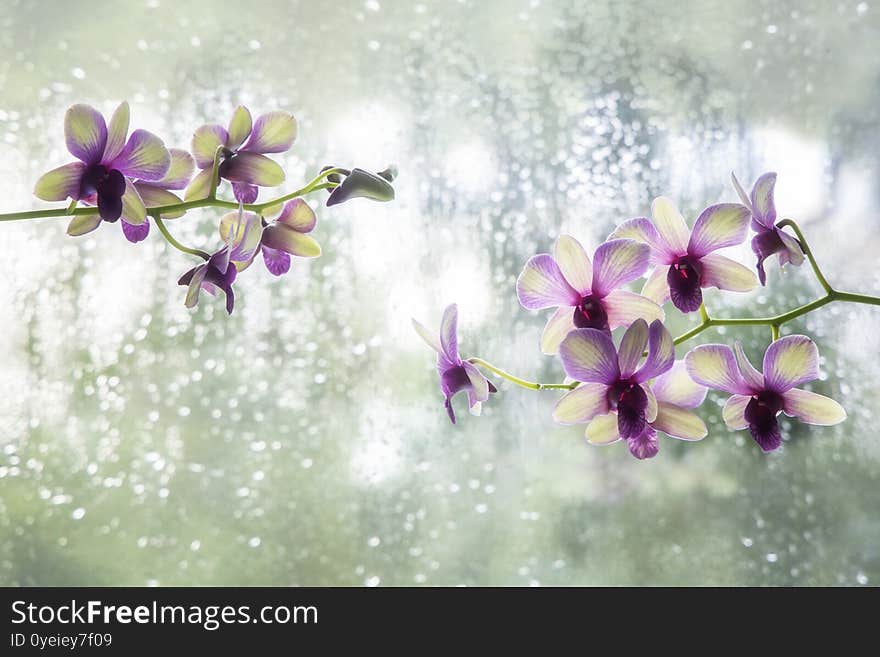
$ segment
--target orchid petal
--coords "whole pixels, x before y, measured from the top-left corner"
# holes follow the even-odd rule
[[[828,397],[800,389],[794,388],[783,393],[783,409],[786,415],[797,417],[802,421],[808,424],[827,426],[837,424],[845,420],[847,415],[843,407],[836,401]]]
[[[723,203],[710,206],[700,214],[694,225],[688,245],[688,252],[691,256],[700,258],[711,252],[721,248],[733,246],[742,243],[745,239],[748,231],[751,214],[748,208],[740,204],[728,203]]]
[[[764,382],[767,389],[781,393],[807,382],[817,379],[819,375],[818,365],[819,357],[818,350],[814,342],[808,337],[801,335],[790,335],[777,340],[768,347],[765,353],[763,361],[763,368]]]
[[[596,416],[588,425],[585,432],[587,440],[590,444],[606,446],[622,440],[618,430],[618,423],[616,414],[608,414],[604,415]]]
[[[148,183],[142,183],[136,182],[134,185],[146,208],[149,209],[182,203],[181,199],[170,191]],[[185,214],[186,210],[181,210],[170,212],[162,212],[162,218],[169,219],[177,218]]]
[[[675,348],[672,336],[660,320],[654,320],[651,324],[649,330],[648,353],[647,359],[643,366],[633,377],[635,381],[640,383],[658,376],[667,371],[673,366],[675,358]]]
[[[764,385],[763,375],[757,371],[744,353],[741,342],[737,340],[734,344],[734,352],[739,370],[745,382],[752,390],[757,391],[763,389]]]
[[[426,344],[433,349],[439,354],[443,355],[444,351],[438,336],[433,333],[418,321],[413,318],[411,321],[414,329]]]
[[[110,168],[118,170],[128,177],[149,181],[159,180],[167,173],[171,164],[171,157],[162,140],[151,133],[144,130],[138,129],[132,133],[119,155],[106,165]]]
[[[103,162],[112,162],[121,152],[125,145],[129,127],[130,117],[130,109],[127,102],[122,102],[114,112],[110,120],[108,127],[107,139],[102,158]]]
[[[299,257],[312,258],[320,256],[322,252],[320,244],[310,236],[292,229],[282,224],[274,224],[265,228],[263,232],[263,245],[280,250]]]
[[[581,295],[569,285],[554,259],[548,254],[538,254],[529,259],[525,266],[516,283],[516,292],[521,305],[528,309],[540,309],[558,306],[576,306],[580,303]]]
[[[640,385],[641,389],[645,392],[647,404],[645,410],[645,418],[648,423],[654,422],[658,414],[659,404],[653,391],[648,385]]]
[[[275,276],[280,276],[288,272],[291,267],[291,258],[289,254],[283,251],[262,245],[261,250],[265,266],[270,273]]]
[[[752,394],[752,390],[745,382],[737,366],[736,359],[732,349],[726,345],[716,344],[708,344],[696,347],[686,355],[685,360],[688,373],[695,382],[702,385],[734,394]]]
[[[232,184],[233,194],[234,198],[241,203],[246,204],[252,204],[256,202],[259,193],[259,189],[256,185],[252,185],[247,183],[233,182]]]
[[[168,170],[165,175],[153,184],[168,189],[180,190],[186,188],[191,179],[195,166],[194,159],[188,152],[181,149],[173,148],[168,149],[170,157],[170,165]]]
[[[593,275],[592,262],[581,244],[574,238],[568,235],[561,235],[556,242],[554,252],[554,259],[567,282],[576,291],[583,296],[590,294]]]
[[[643,319],[647,322],[651,322],[657,319],[665,321],[665,313],[661,307],[646,297],[626,290],[617,289],[612,291],[604,298],[603,303],[607,316],[609,328],[614,329],[621,326],[629,326],[637,319]]]
[[[184,197],[186,201],[195,200],[200,200],[208,197],[213,180],[213,171],[209,168],[201,171],[194,177],[186,189]]]
[[[584,383],[566,394],[559,400],[553,412],[553,418],[558,423],[566,425],[588,422],[598,415],[603,415],[609,413],[608,396],[608,388],[605,384],[597,383]]]
[[[647,323],[642,319],[638,319],[631,324],[622,337],[618,351],[618,361],[620,374],[620,378],[627,379],[634,373],[636,369],[648,342],[649,329]]]
[[[805,255],[798,240],[781,229],[775,229],[786,250],[779,252],[780,265],[791,264],[795,266],[800,266],[805,260]]]
[[[244,141],[252,133],[252,118],[248,109],[243,106],[238,106],[235,110],[228,126],[227,131],[226,147],[233,151],[238,149]]]
[[[652,458],[659,452],[659,445],[656,431],[648,425],[639,435],[628,438],[626,441],[631,454],[637,459],[642,460]]]
[[[125,191],[121,198],[122,204],[122,208],[121,217],[125,219],[129,224],[136,225],[140,225],[146,221],[146,208],[143,201],[134,185],[130,180],[126,179],[126,184]]]
[[[266,187],[277,186],[284,182],[285,176],[283,169],[274,161],[260,154],[249,152],[239,152],[234,156],[224,161],[222,167],[222,176],[232,182],[246,183]]]
[[[686,222],[671,200],[665,197],[657,197],[652,204],[652,217],[658,233],[670,253],[676,256],[684,255],[687,251],[689,232]]]
[[[236,211],[225,214],[222,218],[219,227],[220,236],[230,247],[230,260],[235,263],[237,268],[241,270],[255,258],[260,245],[264,230],[259,216],[252,212],[244,212],[240,214]]]
[[[752,270],[733,260],[717,253],[712,253],[702,257],[700,261],[702,267],[701,274],[701,287],[715,287],[719,289],[738,292],[749,292],[758,286],[758,279]]]
[[[605,332],[595,329],[576,329],[568,334],[560,345],[559,354],[564,370],[569,376],[578,381],[609,384],[618,380],[619,376],[619,369],[616,350],[610,336]]]
[[[191,146],[191,150],[197,165],[201,169],[212,169],[216,152],[219,147],[225,147],[229,138],[229,134],[221,125],[214,124],[200,126],[193,134]]]
[[[683,408],[695,408],[704,402],[707,392],[707,388],[695,382],[688,373],[684,360],[677,360],[668,371],[658,376],[653,382],[651,387],[659,403],[671,404]]]
[[[120,219],[120,223],[124,236],[130,243],[138,243],[144,240],[148,236],[150,229],[150,224],[147,220],[140,224],[131,224],[124,219]]]
[[[556,354],[562,341],[570,331],[576,329],[573,320],[573,313],[571,307],[559,307],[553,314],[547,322],[541,336],[540,347],[543,354],[552,355]]]
[[[652,424],[654,429],[661,431],[674,438],[689,441],[699,441],[707,435],[708,430],[702,419],[692,412],[674,405],[659,402],[657,415]]]
[[[108,135],[105,120],[99,112],[90,106],[82,104],[75,104],[66,111],[64,122],[64,129],[67,148],[71,154],[87,164],[95,164],[100,162],[104,153]]]
[[[458,324],[458,309],[457,304],[452,303],[445,310],[441,321],[440,332],[440,341],[442,348],[442,352],[451,363],[456,364],[461,362],[458,349],[457,322]]]
[[[67,234],[71,236],[81,236],[94,230],[99,227],[102,221],[97,213],[92,215],[79,215],[74,217],[70,222],[67,229]]]
[[[275,221],[278,223],[283,224],[301,233],[307,233],[313,230],[317,222],[317,218],[313,210],[306,201],[300,198],[296,198],[284,204],[282,211]]]
[[[731,430],[739,430],[747,427],[749,423],[745,416],[745,410],[752,398],[751,396],[733,394],[726,402],[722,412],[722,416],[725,423]]]
[[[759,177],[752,188],[751,197],[751,205],[756,221],[767,228],[772,228],[776,220],[776,212],[774,198],[774,191],[777,175],[775,172],[768,172]]]
[[[280,153],[289,150],[297,137],[297,121],[291,114],[281,111],[275,111],[260,116],[254,124],[250,137],[242,150],[258,153]]]
[[[665,241],[661,237],[651,220],[644,217],[639,217],[628,220],[616,227],[609,236],[609,240],[618,238],[631,239],[647,244],[651,249],[651,264],[671,264],[676,254],[672,253]]]
[[[471,363],[464,361],[463,364],[464,369],[473,388],[473,398],[478,402],[483,402],[488,400],[489,396],[489,388],[488,381],[484,375]]]
[[[80,195],[81,180],[87,166],[81,162],[75,162],[54,169],[42,175],[38,180],[34,189],[34,195],[42,200],[49,201],[62,201],[68,198],[78,199]]]
[[[604,297],[614,289],[623,285],[641,276],[649,267],[650,247],[643,243],[627,239],[616,239],[605,242],[599,246],[594,255],[593,262],[593,271],[592,292],[599,297]]]
[[[752,206],[750,198],[746,193],[744,189],[737,178],[734,172],[731,172],[731,179],[734,187],[743,204],[752,212]]]
[[[668,281],[668,274],[670,266],[657,266],[648,277],[642,289],[641,294],[661,307],[670,297],[670,291]]]
[[[185,307],[190,308],[195,307],[198,302],[200,291],[208,269],[208,265],[200,265],[184,275],[179,282],[181,284],[188,284],[188,288],[185,300]]]

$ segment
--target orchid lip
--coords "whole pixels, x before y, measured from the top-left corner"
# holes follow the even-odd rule
[[[774,450],[781,445],[781,436],[777,416],[782,409],[784,404],[782,396],[778,393],[768,390],[764,390],[752,396],[746,407],[744,414],[751,434],[765,452]]]
[[[667,276],[671,299],[676,307],[683,312],[691,312],[697,310],[702,303],[701,280],[702,269],[698,259],[687,255],[678,257],[670,264]]]

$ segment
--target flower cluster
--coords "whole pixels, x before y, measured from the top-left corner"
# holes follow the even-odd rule
[[[479,413],[480,406],[495,389],[477,367],[483,367],[527,389],[566,389],[553,410],[554,421],[564,425],[584,424],[587,442],[602,446],[623,440],[637,459],[651,458],[659,452],[658,433],[681,440],[699,441],[709,433],[706,424],[694,411],[704,402],[709,388],[732,394],[724,406],[723,419],[731,430],[747,429],[764,452],[775,450],[783,443],[777,415],[782,413],[812,425],[831,425],[845,420],[845,410],[834,400],[796,387],[818,378],[818,349],[811,339],[802,335],[777,336],[780,325],[815,308],[815,302],[790,313],[765,320],[711,319],[703,303],[703,289],[711,287],[730,292],[748,292],[766,283],[765,259],[778,253],[780,265],[801,265],[809,254],[804,242],[783,230],[792,220],[777,223],[774,199],[775,172],[760,176],[748,196],[734,175],[732,183],[742,202],[713,204],[701,212],[690,228],[671,200],[661,197],[652,202],[651,218],[639,217],[622,222],[590,256],[581,244],[571,235],[560,235],[552,252],[531,256],[515,284],[520,306],[530,310],[554,309],[539,340],[542,353],[557,356],[567,377],[565,383],[544,384],[525,381],[478,358],[462,360],[458,351],[456,305],[445,311],[439,340],[414,319],[416,331],[437,352],[441,389],[450,418],[455,423],[452,401],[457,392],[466,391],[471,409]],[[763,358],[763,375],[752,366],[738,341],[733,348],[720,344],[700,345],[676,361],[676,345],[711,326],[744,322],[770,325],[774,336]],[[684,314],[699,312],[702,324],[675,341],[666,326],[665,302]],[[757,258],[756,272],[717,251],[744,243],[751,229],[755,233],[750,244]],[[827,286],[823,303],[839,300],[878,303],[876,298],[837,292]],[[640,293],[629,291],[626,286],[644,277]],[[824,280],[810,255],[817,276]]]
[[[287,153],[297,137],[297,121],[285,111],[268,112],[253,120],[249,109],[239,105],[226,128],[218,124],[201,125],[193,134],[190,151],[167,147],[159,137],[141,128],[129,133],[130,109],[124,101],[107,122],[100,112],[85,104],[74,105],[65,113],[64,128],[67,150],[78,160],[45,173],[35,184],[34,196],[46,201],[72,201],[68,209],[15,213],[11,218],[71,216],[67,234],[78,237],[97,229],[103,222],[120,223],[124,237],[135,244],[149,236],[151,219],[169,243],[187,253],[201,257],[204,262],[184,273],[179,282],[187,287],[186,306],[195,306],[202,288],[212,294],[218,289],[225,293],[228,313],[234,308],[233,281],[260,254],[270,274],[280,276],[291,269],[291,256],[314,258],[321,254],[320,246],[309,234],[318,222],[313,209],[300,197],[323,189],[328,191],[327,207],[355,198],[388,201],[394,199],[395,166],[375,174],[358,168],[324,167],[312,181],[298,191],[258,204],[259,188],[280,186],[286,180],[283,168],[266,154]],[[213,254],[183,246],[169,234],[163,220],[183,217],[188,210],[205,207],[238,208],[222,217],[219,224],[220,246]],[[235,201],[217,199],[218,185],[229,181]],[[185,189],[183,200],[175,193]]]

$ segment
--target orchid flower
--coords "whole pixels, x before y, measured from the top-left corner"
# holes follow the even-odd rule
[[[451,304],[445,310],[442,318],[439,338],[413,318],[413,327],[420,336],[438,355],[437,365],[441,390],[445,398],[444,404],[451,422],[457,423],[451,401],[458,392],[466,392],[470,410],[473,415],[479,415],[481,411],[481,403],[487,401],[490,393],[498,392],[496,388],[473,364],[461,359],[458,349],[457,325],[458,311],[456,304]]]
[[[553,412],[554,419],[561,424],[590,423],[587,428],[587,436],[599,416],[616,414],[616,429],[619,436],[628,441],[638,439],[658,416],[658,401],[648,381],[671,369],[674,362],[673,339],[661,321],[655,319],[650,326],[642,319],[636,319],[622,336],[619,348],[615,347],[609,332],[591,328],[575,329],[568,334],[560,345],[559,354],[564,370],[569,377],[583,383],[560,398]],[[647,360],[639,366],[646,345],[648,349]],[[598,420],[606,434],[608,420]],[[593,434],[600,428],[594,427]]]
[[[271,223],[267,223],[258,215],[252,212],[232,212],[224,215],[220,223],[220,236],[225,241],[231,240],[234,252],[230,259],[240,271],[250,266],[259,251],[262,255],[268,271],[278,277],[290,270],[291,255],[307,258],[313,258],[321,255],[321,246],[307,234],[313,230],[317,222],[315,214],[306,202],[298,198],[285,203],[279,216]]]
[[[85,234],[97,228],[102,221],[114,222],[121,218],[131,226],[143,224],[146,219],[146,206],[133,181],[158,181],[166,175],[171,164],[171,157],[162,140],[148,131],[137,129],[128,137],[130,114],[129,104],[122,102],[114,112],[108,126],[102,114],[89,105],[77,104],[69,108],[65,114],[64,129],[67,148],[79,161],[56,168],[43,175],[36,183],[34,193],[38,198],[48,201],[61,201],[67,198],[97,207],[97,213],[75,216],[68,226],[68,234],[76,236]]]
[[[647,422],[647,426],[642,433],[626,440],[632,455],[639,459],[653,458],[659,452],[658,432],[662,432],[670,437],[686,441],[699,441],[707,435],[708,430],[704,422],[690,410],[701,405],[706,396],[707,388],[694,382],[688,373],[683,360],[677,360],[670,369],[648,383],[657,400],[657,416],[652,420]],[[621,440],[616,417],[612,414],[595,417],[588,427],[586,432],[588,443],[599,445],[609,445]]]
[[[775,207],[774,192],[777,174],[772,171],[760,176],[754,184],[750,197],[746,195],[735,174],[731,174],[733,184],[743,203],[751,212],[751,227],[756,233],[751,242],[752,249],[758,259],[756,267],[761,285],[766,285],[766,275],[763,262],[772,255],[778,252],[780,267],[789,263],[798,267],[804,262],[805,256],[798,240],[775,225],[777,215]]]
[[[538,254],[529,259],[516,283],[516,291],[521,305],[528,309],[557,308],[545,326],[541,339],[541,350],[546,354],[555,354],[566,335],[575,328],[590,328],[609,331],[620,326],[628,326],[639,318],[651,321],[665,318],[663,310],[654,302],[642,296],[619,288],[642,275],[649,266],[650,247],[630,239],[618,239],[605,242],[597,248],[591,260],[580,243],[570,235],[561,235],[556,242],[553,254]]]
[[[777,418],[780,412],[809,424],[826,426],[842,422],[846,417],[846,411],[833,399],[795,387],[819,378],[818,361],[818,349],[812,340],[802,335],[790,335],[777,340],[770,344],[763,357],[763,374],[757,371],[746,357],[739,342],[735,342],[735,349],[719,344],[701,345],[689,352],[685,359],[689,374],[697,383],[733,394],[723,408],[723,418],[728,427],[735,430],[748,428],[754,439],[765,453],[781,447],[782,438]]]
[[[228,314],[232,313],[234,306],[234,295],[232,284],[236,279],[238,271],[245,268],[252,261],[259,246],[261,227],[259,217],[252,213],[245,213],[241,207],[237,211],[225,216],[221,222],[221,235],[224,240],[224,246],[212,254],[206,262],[189,270],[179,279],[178,284],[188,286],[185,302],[186,307],[191,308],[198,304],[200,293],[203,289],[213,296],[218,288],[224,292],[226,299],[226,309]],[[227,222],[225,230],[222,222],[234,216],[234,223]]]
[[[748,208],[739,204],[724,203],[707,207],[697,219],[691,232],[685,221],[670,199],[659,197],[652,204],[652,221],[646,218],[637,218],[626,221],[613,231],[609,238],[632,238],[648,244],[651,248],[651,260],[656,267],[645,283],[642,294],[661,305],[669,298],[682,313],[698,310],[702,302],[702,288],[711,287],[732,291],[747,292],[757,287],[758,281],[753,272],[740,264],[713,251],[742,243],[746,236],[750,214]]]
[[[195,131],[192,141],[192,152],[200,171],[186,190],[186,200],[207,198],[211,190],[214,159],[218,148],[222,149],[218,176],[231,182],[236,200],[249,205],[257,200],[259,186],[277,186],[285,181],[284,170],[274,161],[264,155],[268,153],[281,153],[290,149],[297,136],[297,122],[291,114],[281,111],[268,112],[253,121],[247,107],[239,106],[235,111],[227,129],[215,124],[204,125]]]

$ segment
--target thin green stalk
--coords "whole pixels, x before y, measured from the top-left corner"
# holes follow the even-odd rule
[[[802,250],[809,261],[816,277],[826,293],[831,293],[832,289],[818,265],[810,248],[798,224],[793,219],[785,219],[777,223],[777,227],[791,227],[796,234],[800,242]]]
[[[197,249],[184,246],[173,237],[168,230],[159,213],[152,216],[160,232],[166,240],[170,244],[175,248],[185,253],[198,256],[206,260],[210,259],[210,255],[204,251]]]
[[[579,382],[574,382],[569,384],[561,383],[546,383],[532,382],[521,378],[507,372],[479,358],[473,357],[466,360],[472,364],[484,368],[521,387],[533,390],[542,390],[559,389],[570,390],[575,388]]]

